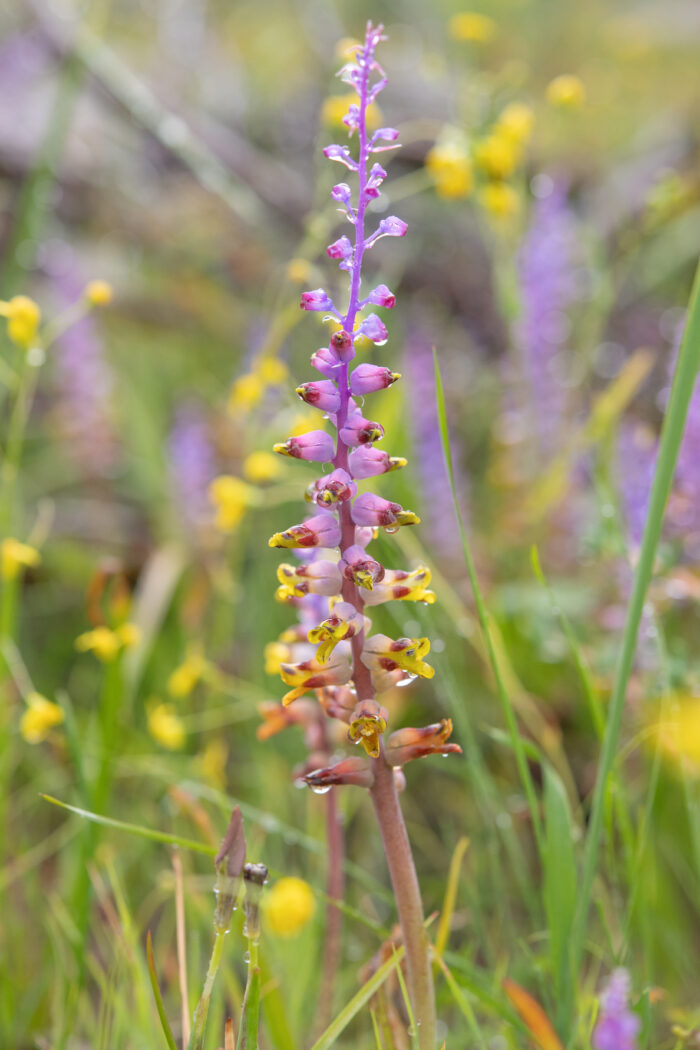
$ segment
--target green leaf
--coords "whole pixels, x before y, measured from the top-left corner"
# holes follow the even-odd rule
[[[575,911],[577,877],[573,833],[573,822],[565,788],[556,771],[547,763],[544,768],[545,850],[543,856],[543,888],[544,904],[550,935],[550,956],[555,995],[561,1020],[568,1023],[572,1002],[569,949],[571,928]]]
[[[405,950],[402,946],[394,952],[393,956],[382,965],[348,1003],[314,1044],[311,1050],[328,1050],[354,1017],[375,993],[398,965],[405,954]]]
[[[147,963],[157,1009],[159,1016],[162,1028],[169,1050],[178,1050],[177,1045],[172,1034],[166,1015],[160,989],[153,951],[150,929],[147,934]]]

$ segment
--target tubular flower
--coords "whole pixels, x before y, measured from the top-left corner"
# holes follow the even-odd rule
[[[447,743],[452,732],[452,719],[443,719],[439,722],[420,728],[410,727],[398,730],[389,736],[386,747],[386,761],[395,766],[401,766],[409,761],[435,754],[446,755],[452,753],[462,754],[462,749],[457,743]]]
[[[319,643],[315,658],[318,663],[325,664],[336,646],[342,641],[353,637],[365,629],[367,619],[350,603],[340,601],[335,604],[329,617],[308,632],[308,641],[314,644]]]
[[[390,498],[356,490],[360,481],[405,467],[406,460],[375,447],[385,434],[382,424],[362,414],[360,397],[387,389],[401,377],[389,367],[360,360],[366,347],[385,344],[389,331],[379,314],[365,311],[394,309],[397,295],[387,284],[372,282],[361,296],[363,256],[386,238],[404,238],[408,227],[401,218],[378,209],[374,222],[367,212],[381,194],[387,171],[375,155],[398,148],[398,130],[387,125],[368,132],[367,113],[387,81],[374,56],[383,31],[369,24],[364,44],[354,48],[338,76],[357,94],[357,101],[349,103],[342,119],[350,134],[350,145],[335,142],[323,150],[325,157],[345,167],[348,181],[338,181],[329,193],[347,227],[333,234],[325,254],[348,276],[349,294],[342,312],[322,287],[301,293],[301,308],[324,314],[332,329],[326,344],[310,354],[311,365],[322,378],[296,384],[296,395],[328,416],[330,433],[309,426],[274,447],[275,453],[333,466],[307,486],[306,499],[315,506],[313,516],[271,537],[269,547],[297,548],[300,563],[280,565],[276,598],[297,608],[299,623],[265,648],[266,671],[279,673],[288,690],[280,707],[264,705],[259,735],[263,740],[291,724],[302,724],[311,756],[298,776],[318,792],[340,784],[358,784],[370,789],[375,781],[373,762],[385,762],[387,714],[373,695],[416,677],[432,678],[434,669],[424,660],[431,647],[427,638],[392,638],[379,634],[366,637],[372,626],[362,610],[389,600],[434,602],[429,570],[423,565],[410,570],[388,570],[365,549],[382,528],[394,533],[400,526],[419,523],[419,517]],[[321,757],[326,737],[316,722],[307,723],[310,699],[288,714],[287,708],[309,691],[315,691],[320,713],[348,725],[348,740],[361,745],[368,756],[326,765]],[[449,731],[442,724],[423,730],[409,730],[408,744],[429,754],[459,750],[446,742]],[[515,112],[500,130],[508,157],[517,154],[526,136],[525,115]],[[473,184],[472,160],[465,148],[451,177],[458,180],[460,194]]]
[[[411,571],[399,570],[387,570],[382,580],[374,586],[371,594],[365,596],[365,606],[373,606],[392,600],[420,601],[429,604],[434,604],[436,597],[433,591],[428,589],[431,579],[431,572],[426,566],[422,565]]]
[[[392,672],[398,669],[406,672],[414,677],[433,678],[435,669],[421,659],[430,651],[430,642],[427,636],[419,639],[409,638],[401,638],[394,640],[383,634],[378,634],[365,639],[361,660],[372,673],[385,671]]]

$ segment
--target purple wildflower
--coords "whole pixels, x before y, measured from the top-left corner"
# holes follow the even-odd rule
[[[668,513],[668,525],[671,532],[682,537],[686,548],[696,551],[699,537],[698,512],[700,505],[700,379],[696,379],[695,387],[691,396],[686,423],[677,463],[673,492],[670,499]],[[670,366],[675,366],[683,332],[683,325],[679,325]]]
[[[562,370],[570,327],[567,311],[577,298],[575,267],[577,240],[573,216],[567,204],[565,187],[559,185],[547,196],[537,201],[529,230],[524,239],[518,264],[522,310],[517,332],[524,356],[525,369],[530,386],[536,427],[541,451],[551,450],[562,425],[566,409],[567,395]]]
[[[640,1027],[640,1018],[630,1010],[628,1003],[630,987],[630,977],[625,969],[619,968],[612,973],[606,986],[600,997],[601,1013],[593,1034],[593,1050],[637,1050],[638,1044],[637,1037]]]
[[[197,404],[190,402],[178,407],[169,439],[170,474],[172,478],[177,506],[187,524],[196,528],[211,517],[211,507],[208,495],[208,487],[218,472],[216,458],[209,437],[208,428],[204,414]]]

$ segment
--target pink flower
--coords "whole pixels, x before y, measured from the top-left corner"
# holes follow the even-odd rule
[[[359,480],[374,476],[400,468],[406,465],[406,460],[401,457],[390,457],[388,453],[369,444],[365,444],[353,450],[349,456],[349,467],[353,477]]]
[[[279,454],[314,462],[330,462],[335,456],[335,444],[331,435],[318,429],[298,436],[290,437],[286,442],[274,444],[274,451]]]
[[[311,291],[302,293],[300,303],[300,308],[312,312],[331,311],[336,314],[336,311],[332,300],[322,288]]]
[[[340,395],[336,386],[330,379],[325,380],[308,382],[297,387],[296,392],[299,397],[308,404],[325,412],[333,414],[337,412],[340,405]]]
[[[393,372],[388,368],[370,364],[360,364],[352,373],[350,377],[350,390],[355,395],[361,395],[377,391],[388,387],[401,378],[400,373]]]

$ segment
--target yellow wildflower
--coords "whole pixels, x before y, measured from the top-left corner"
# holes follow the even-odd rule
[[[468,12],[464,11],[454,15],[449,21],[448,30],[451,37],[457,40],[478,43],[485,43],[491,40],[496,32],[497,26],[494,20],[478,12]]]
[[[289,371],[286,364],[278,358],[268,356],[261,359],[258,363],[256,369],[256,373],[265,384],[273,386],[283,384],[288,377]]]
[[[312,269],[311,265],[307,260],[300,258],[293,258],[288,264],[286,273],[288,280],[294,283],[301,284],[305,284],[309,279]]]
[[[700,774],[700,697],[681,696],[673,698],[672,706],[667,704],[654,730],[654,737],[666,757],[691,771],[696,775]]]
[[[436,143],[426,156],[426,168],[434,182],[438,195],[446,199],[451,199],[467,197],[472,192],[474,180],[473,175],[473,165],[465,146],[455,141],[442,144]]]
[[[2,540],[0,547],[0,572],[3,579],[8,580],[15,579],[19,574],[22,567],[34,567],[39,564],[41,557],[39,551],[34,548],[11,537]]]
[[[167,703],[156,703],[147,710],[147,727],[150,735],[160,745],[170,750],[181,750],[186,742],[186,732],[183,722],[177,714],[174,705]]]
[[[264,392],[264,383],[260,377],[253,373],[247,373],[236,379],[232,387],[228,403],[229,411],[233,413],[241,409],[249,409],[259,402]]]
[[[246,511],[253,501],[253,491],[251,487],[240,479],[230,475],[221,475],[213,480],[209,486],[208,493],[210,500],[216,508],[215,526],[224,532],[233,531],[241,521]]]
[[[521,153],[520,146],[511,136],[496,128],[490,135],[475,146],[474,155],[477,166],[491,178],[500,179],[506,178],[512,175],[520,159]]]
[[[141,629],[135,624],[130,622],[126,622],[116,629],[115,633],[124,648],[131,648],[137,646],[141,640]]]
[[[212,785],[220,789],[224,789],[226,785],[226,768],[228,757],[228,747],[223,737],[217,736],[208,741],[197,762],[202,777]]]
[[[586,89],[580,78],[570,74],[563,74],[553,79],[547,86],[546,93],[547,98],[551,105],[566,109],[579,109],[584,105],[586,98]]]
[[[185,659],[171,674],[168,679],[167,688],[170,695],[178,699],[189,696],[193,689],[201,679],[206,669],[207,663],[200,645],[195,644],[188,647]]]
[[[247,456],[243,463],[243,473],[248,480],[254,483],[259,483],[272,480],[280,475],[282,468],[279,458],[272,453],[265,451],[255,451]]]
[[[362,49],[362,43],[355,38],[349,37],[343,37],[335,44],[335,53],[337,57],[345,61],[352,60],[355,56],[358,48]]]
[[[318,414],[315,415],[299,413],[293,418],[289,432],[290,436],[297,437],[318,429],[323,429],[323,423]]]
[[[87,652],[92,651],[99,660],[105,663],[113,661],[123,646],[123,642],[117,633],[106,626],[101,625],[78,636],[75,642],[76,649],[81,652]]]
[[[113,295],[113,290],[111,285],[106,281],[100,279],[96,279],[89,282],[84,291],[84,296],[88,303],[93,306],[100,306],[107,305],[112,301]]]
[[[264,912],[268,928],[275,935],[285,938],[295,938],[310,921],[315,913],[316,905],[312,889],[304,880],[294,877],[285,877],[278,880],[267,893],[264,899]]]
[[[342,96],[329,96],[324,102],[322,107],[321,118],[324,124],[333,127],[347,130],[347,126],[343,122],[343,118],[347,114],[349,106],[357,103],[357,95],[353,92]],[[377,104],[373,102],[366,109],[366,123],[369,130],[377,128],[381,125],[382,116]]]
[[[534,122],[534,113],[528,105],[520,102],[511,102],[504,109],[499,116],[497,123],[497,129],[504,135],[518,144],[523,144],[530,138]]]
[[[7,329],[10,340],[19,346],[27,349],[32,345],[36,338],[41,318],[41,311],[35,301],[25,295],[18,295],[7,301],[0,301],[0,316],[7,317]]]
[[[500,219],[510,218],[519,211],[519,198],[517,192],[509,184],[502,182],[490,182],[482,190],[480,196],[481,203],[485,209],[493,218]]]
[[[25,741],[31,744],[39,743],[46,739],[53,728],[64,722],[65,718],[64,712],[59,705],[36,692],[32,692],[26,697],[27,707],[20,720],[20,732]]]

